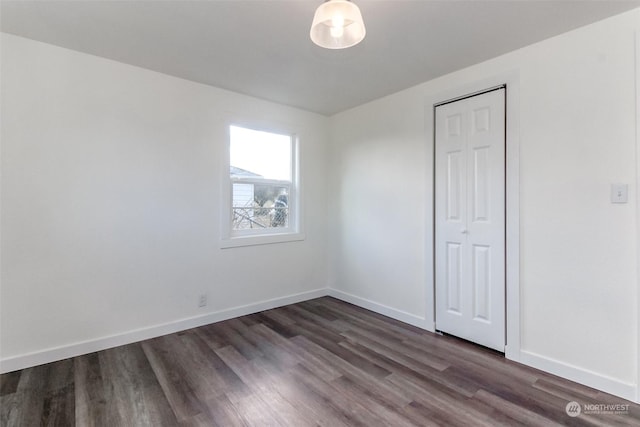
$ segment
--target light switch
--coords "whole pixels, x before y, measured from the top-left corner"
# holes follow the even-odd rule
[[[611,203],[628,203],[628,184],[611,184]]]

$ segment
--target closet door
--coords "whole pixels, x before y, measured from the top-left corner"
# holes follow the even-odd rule
[[[435,254],[436,329],[503,352],[505,345],[505,95],[503,88],[436,107],[435,174]]]

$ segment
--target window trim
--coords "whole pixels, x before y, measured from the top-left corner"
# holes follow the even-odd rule
[[[302,231],[302,207],[301,192],[302,184],[299,171],[300,159],[300,134],[290,127],[263,123],[254,121],[234,120],[226,120],[224,124],[225,143],[221,158],[221,171],[220,236],[220,249],[248,246],[299,241],[304,240],[306,236]],[[230,126],[234,126],[258,131],[291,136],[291,181],[274,180],[245,177],[231,179],[230,174]],[[281,185],[289,187],[289,209],[288,226],[248,232],[244,231],[238,232],[233,230],[233,217],[232,213],[233,203],[233,184],[237,182]]]

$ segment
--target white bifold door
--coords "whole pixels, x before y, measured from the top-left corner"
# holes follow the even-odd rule
[[[503,352],[505,343],[505,89],[498,89],[436,107],[435,170],[435,278],[436,300],[436,329]]]

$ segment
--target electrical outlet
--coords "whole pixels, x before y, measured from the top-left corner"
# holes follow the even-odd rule
[[[198,307],[205,307],[207,304],[207,295],[205,294],[201,294],[199,297]]]

